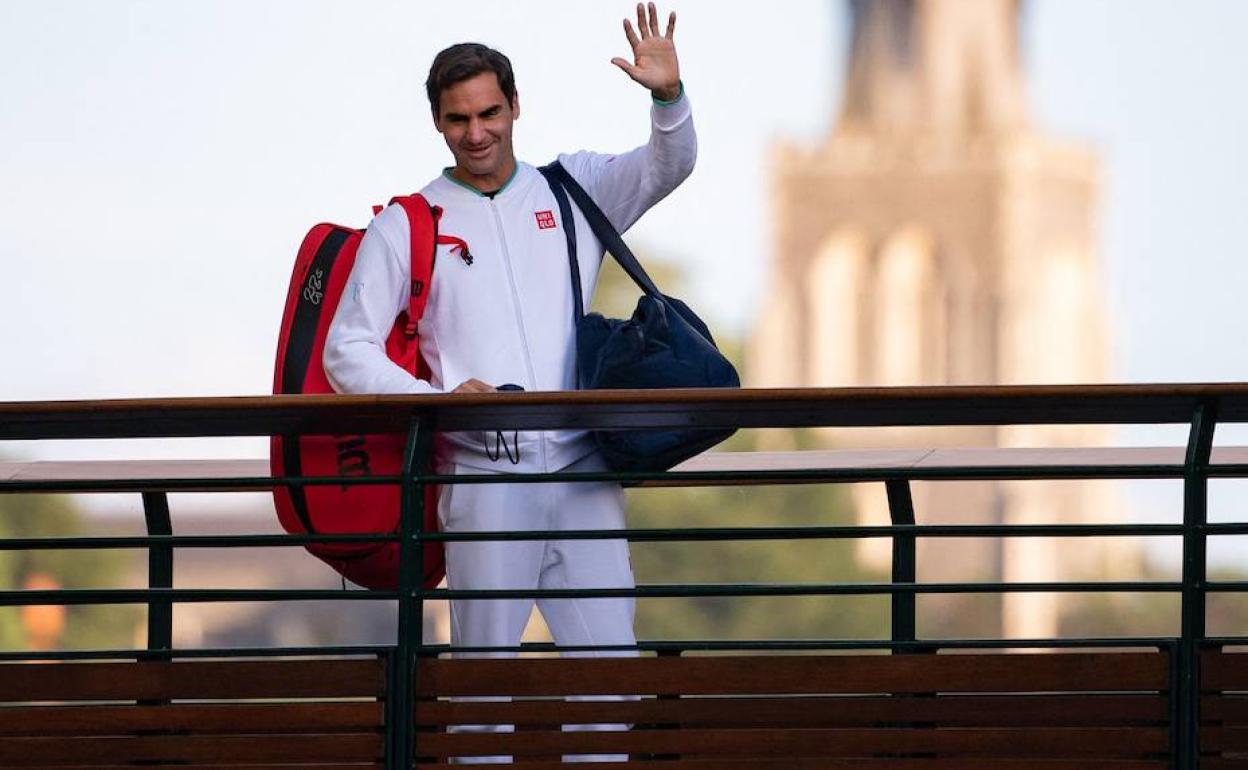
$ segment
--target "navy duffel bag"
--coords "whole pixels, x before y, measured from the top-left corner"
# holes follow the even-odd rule
[[[540,169],[557,199],[568,244],[573,289],[579,385],[583,389],[630,389],[740,387],[739,373],[716,346],[706,325],[683,301],[661,294],[600,208],[557,161]],[[594,439],[609,468],[618,471],[663,471],[727,439],[736,429],[605,429],[592,431]],[[570,195],[603,245],[644,293],[630,319],[609,319],[596,312],[585,315]]]

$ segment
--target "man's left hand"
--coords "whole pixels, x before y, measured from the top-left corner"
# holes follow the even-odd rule
[[[629,43],[632,48],[634,61],[630,64],[626,59],[618,57],[612,59],[612,63],[624,71],[635,81],[651,90],[655,98],[665,101],[673,101],[680,96],[680,81],[679,66],[673,40],[676,17],[674,12],[669,15],[666,32],[660,35],[658,10],[652,1],[647,8],[640,3],[636,6],[638,31],[634,31],[630,20],[624,19],[624,30]]]

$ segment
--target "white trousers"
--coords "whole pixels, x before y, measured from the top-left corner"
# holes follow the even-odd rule
[[[627,540],[564,540],[446,542],[447,585],[451,590],[629,588],[634,586]],[[442,489],[439,504],[440,525],[445,532],[610,529],[624,528],[624,494],[619,484],[595,482],[560,482],[552,483],[498,483],[447,485]],[[557,646],[631,645],[635,642],[634,629],[635,599],[629,598],[540,599],[537,604]],[[451,601],[451,642],[453,646],[518,646],[535,602],[532,598],[460,600]],[[606,468],[596,453],[565,469],[571,472],[599,472]],[[461,732],[507,732],[512,725],[462,725],[450,729]],[[565,756],[567,761],[622,761],[628,757],[612,755]],[[636,651],[570,652],[571,656],[636,656]],[[509,763],[509,757],[459,758],[458,763]],[[564,729],[622,730],[626,725],[576,725]],[[515,653],[477,653],[465,656],[509,657]],[[456,466],[455,474],[482,473],[478,469]]]

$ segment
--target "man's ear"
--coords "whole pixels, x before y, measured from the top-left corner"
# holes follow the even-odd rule
[[[440,123],[438,112],[434,110],[431,110],[431,114],[432,120],[436,130],[440,133],[442,133],[442,129]]]
[[[517,91],[513,96],[512,101],[513,120],[518,118],[520,114],[520,110],[519,95]]]

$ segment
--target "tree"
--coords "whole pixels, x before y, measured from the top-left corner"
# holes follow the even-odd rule
[[[122,586],[129,562],[128,554],[115,550],[67,550],[27,549],[0,551],[0,587],[7,590],[56,585],[66,588],[104,588]],[[0,495],[0,541],[15,538],[57,538],[84,535],[86,528],[80,514],[69,498],[62,496],[24,495]],[[100,648],[127,648],[133,646],[136,626],[141,614],[138,608],[130,606],[83,605],[68,607],[64,613],[64,626],[58,646],[73,649]],[[27,609],[24,622],[21,607],[0,607],[0,649],[31,649],[34,641],[28,621],[33,616]]]
[[[640,600],[637,627],[642,638],[685,639],[717,639],[877,638],[888,634],[888,601],[886,597],[737,597]],[[850,540],[782,540],[636,543],[632,550],[637,582],[644,583],[848,583],[879,579],[857,567]],[[788,485],[649,489],[630,491],[628,511],[630,528],[685,528],[763,526],[775,527],[842,524],[853,518],[843,494],[830,485]]]

